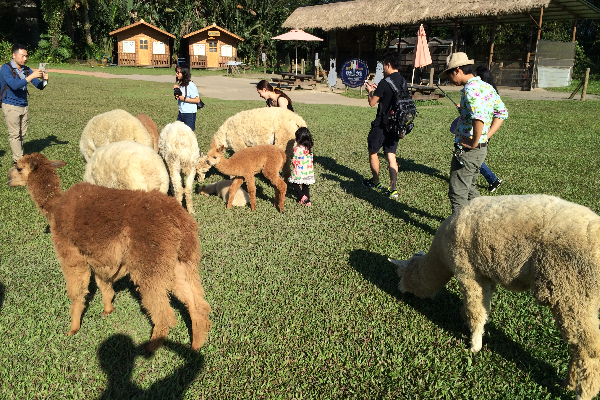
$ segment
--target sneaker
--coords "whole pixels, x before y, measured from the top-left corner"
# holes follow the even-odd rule
[[[383,190],[383,194],[391,198],[397,198],[398,196],[398,191],[396,190],[391,190],[390,188]]]
[[[382,184],[380,182],[376,184],[374,182],[372,178],[368,179],[364,179],[363,181],[363,185],[369,187],[378,189],[382,190],[384,188]]]
[[[303,197],[299,200],[299,204],[306,204],[304,203],[308,200],[307,196],[303,195]]]
[[[495,183],[490,184],[488,188],[489,192],[493,192],[502,184],[502,180],[498,179],[494,182]]]

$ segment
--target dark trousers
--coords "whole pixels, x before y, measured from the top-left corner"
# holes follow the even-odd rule
[[[194,131],[195,131],[196,115],[196,113],[183,113],[179,112],[178,114],[177,121],[180,121],[184,123]]]
[[[296,183],[289,183],[292,187],[298,196],[298,199],[301,200],[303,196],[306,196],[307,198],[306,202],[310,202],[309,187],[309,185],[305,184],[301,185]]]

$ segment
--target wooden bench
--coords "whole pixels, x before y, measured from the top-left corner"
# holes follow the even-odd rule
[[[293,80],[278,78],[272,78],[272,83],[276,83],[276,87],[282,89],[293,89],[295,81]]]
[[[416,85],[408,84],[408,90],[410,95],[413,100],[433,100],[440,99],[446,96],[441,93],[436,93],[436,87],[420,85]]]

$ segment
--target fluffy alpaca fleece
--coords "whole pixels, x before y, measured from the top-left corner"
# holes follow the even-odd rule
[[[276,107],[260,108],[243,111],[227,119],[219,128],[213,138],[212,142],[216,148],[222,146],[235,152],[245,148],[263,144],[271,144],[285,151],[287,159],[283,171],[285,178],[291,174],[289,164],[293,154],[293,147],[295,140],[295,133],[298,128],[307,126],[303,118],[286,108]]]
[[[169,186],[169,175],[162,159],[152,148],[132,141],[118,141],[98,148],[93,154],[86,166],[83,181],[89,183],[106,187],[119,189],[142,190],[146,191],[157,190],[163,193],[167,193]]]
[[[422,298],[434,296],[453,276],[457,279],[464,300],[463,313],[471,332],[471,352],[481,350],[484,325],[489,314],[492,295],[498,284],[512,291],[530,290],[539,303],[549,307],[564,339],[569,345],[570,361],[567,380],[569,389],[575,390],[579,399],[592,399],[600,390],[600,335],[598,313],[600,305],[600,217],[588,208],[554,197],[542,195],[478,197],[442,223],[427,254],[414,256],[406,261],[390,260],[398,265],[400,292],[410,292]]]
[[[230,187],[234,181],[230,180],[223,180],[216,183],[205,185],[200,188],[200,193],[206,195],[216,194],[222,198],[227,204],[228,202]],[[232,204],[234,206],[244,206],[250,201],[250,197],[246,191],[240,187],[235,194]]]
[[[209,319],[210,305],[206,302],[198,271],[200,253],[196,222],[174,199],[157,191],[149,192],[113,189],[84,183],[76,184],[63,193],[55,169],[66,164],[61,161],[50,161],[38,152],[20,158],[16,166],[9,171],[9,187],[26,186],[34,202],[48,219],[54,248],[66,281],[68,296],[71,300],[71,325],[67,335],[72,335],[78,332],[92,271],[102,295],[105,316],[113,311],[113,283],[128,274],[138,288],[142,302],[155,326],[147,350],[151,352],[157,349],[177,322],[169,301],[169,294],[173,294],[187,306],[192,322],[192,349],[198,349],[203,345],[212,324]]]
[[[209,165],[214,166],[223,174],[235,177],[229,189],[229,196],[226,209],[230,209],[238,189],[245,179],[251,204],[251,210],[254,211],[256,204],[256,196],[255,175],[262,171],[263,175],[275,186],[275,205],[282,213],[287,186],[285,182],[279,175],[286,160],[286,156],[284,151],[272,145],[260,145],[239,150],[228,159],[223,156],[224,151],[223,147],[217,148],[211,145],[211,149],[207,155]]]
[[[200,158],[199,149],[196,137],[193,131],[181,121],[177,121],[166,125],[159,135],[159,153],[165,162],[169,171],[174,196],[181,205],[185,194],[186,205],[188,212],[194,213],[192,197],[192,188],[198,164]],[[181,173],[185,174],[185,187],[182,186]]]
[[[106,145],[106,144],[123,140],[130,140],[152,147],[152,138],[140,120],[130,114],[126,111],[120,109],[116,109],[93,117],[87,124],[83,131],[80,141],[80,151],[85,161],[88,162],[96,148]]]
[[[159,132],[157,124],[150,117],[143,113],[139,113],[136,117],[143,124],[147,131],[150,135],[152,139],[152,144],[155,151],[158,152],[158,146]]]

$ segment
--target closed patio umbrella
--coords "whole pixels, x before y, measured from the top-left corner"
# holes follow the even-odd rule
[[[427,65],[432,64],[432,60],[427,42],[425,30],[421,23],[418,33],[417,39],[417,43],[415,47],[413,58],[413,71],[411,83],[414,83],[414,73],[416,68],[421,68]],[[431,86],[433,83],[430,83]]]
[[[297,44],[298,40],[305,41],[323,41],[323,39],[319,38],[300,29],[293,29],[288,32],[271,38],[271,39],[282,40],[293,40],[297,43],[295,47],[296,55],[295,62],[296,68],[295,72],[297,73]]]

